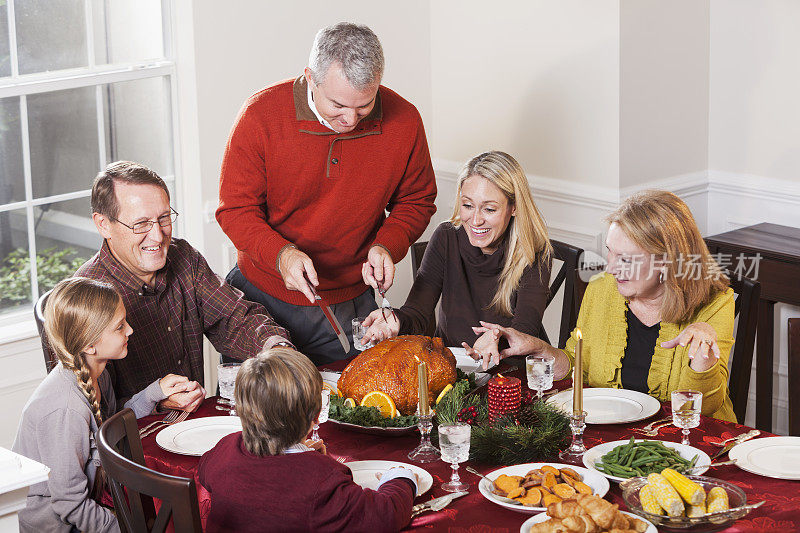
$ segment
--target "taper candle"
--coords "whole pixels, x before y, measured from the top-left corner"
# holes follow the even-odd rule
[[[419,411],[421,415],[426,416],[430,413],[429,399],[428,380],[427,367],[425,362],[419,362],[418,367],[418,389]]]
[[[573,380],[573,414],[580,416],[583,411],[583,373],[582,350],[583,339],[581,330],[577,327],[576,332],[577,341],[574,361]]]

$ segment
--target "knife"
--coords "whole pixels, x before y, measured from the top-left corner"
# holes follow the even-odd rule
[[[723,455],[736,445],[746,441],[761,434],[760,431],[755,429],[739,436],[734,440],[730,442],[723,447],[721,451],[714,455],[711,459],[712,461]]]
[[[412,517],[414,517],[429,510],[438,511],[442,509],[448,505],[455,499],[469,494],[468,490],[449,494],[436,498],[430,500],[424,503],[416,505],[412,508]]]
[[[318,294],[313,285],[304,273],[305,278],[318,306],[322,311],[338,338],[346,354],[350,352],[350,345],[347,336],[330,308]]]

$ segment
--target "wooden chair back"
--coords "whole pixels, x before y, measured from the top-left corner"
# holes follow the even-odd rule
[[[789,434],[795,436],[800,436],[800,387],[795,385],[800,379],[800,318],[788,318],[788,381],[793,385],[789,387]]]
[[[731,277],[731,286],[737,296],[735,304],[735,315],[739,318],[733,350],[730,356],[729,367],[730,371],[729,386],[729,392],[733,406],[734,412],[739,423],[744,423],[746,413],[757,324],[758,306],[761,289],[760,282],[746,278]]]
[[[163,474],[146,467],[135,417],[132,410],[125,409],[106,420],[99,429],[98,450],[107,478],[120,528],[124,532],[165,532],[171,521],[177,533],[202,532],[196,486],[193,479]],[[161,506],[156,513],[153,497],[161,501]]]
[[[46,368],[46,372],[49,373],[58,361],[56,354],[52,349],[49,343],[44,326],[45,322],[44,313],[46,302],[52,290],[42,294],[37,301],[34,307],[34,316],[36,324],[43,350],[44,361]]]

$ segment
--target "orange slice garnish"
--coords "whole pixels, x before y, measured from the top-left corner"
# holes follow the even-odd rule
[[[394,418],[398,413],[395,404],[391,397],[380,391],[371,391],[363,398],[360,404],[362,406],[373,406],[377,408],[385,418]]]

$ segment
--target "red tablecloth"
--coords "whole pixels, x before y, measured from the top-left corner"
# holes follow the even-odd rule
[[[748,473],[734,466],[716,467],[705,474],[735,483],[743,489],[749,503],[765,500],[765,504],[723,531],[729,532],[800,531],[800,481],[788,481],[769,478]],[[522,524],[530,515],[510,511],[486,500],[479,492],[477,486],[479,479],[461,468],[460,472],[462,479],[471,485],[469,495],[456,500],[440,512],[423,514],[413,520],[407,530],[430,530],[456,533],[517,532]],[[329,455],[347,460],[388,460],[409,462],[407,455],[418,443],[420,436],[386,437],[350,432],[329,422],[322,425],[319,432],[326,443]],[[174,454],[161,449],[155,442],[155,434],[143,439],[143,449],[148,466],[161,472],[193,478],[199,458]],[[720,450],[708,441],[717,438],[734,436],[752,429],[745,426],[703,417],[700,426],[692,430],[691,443],[711,455]],[[663,417],[667,412],[663,406],[661,411],[651,419],[628,425],[589,425],[585,431],[585,445],[590,448],[600,443],[629,438],[633,434],[629,429],[643,426],[656,417]],[[417,503],[446,494],[438,486],[450,478],[450,466],[442,462],[419,465],[433,475],[434,485],[429,492],[419,498]],[[214,408],[215,398],[208,398],[191,418],[223,414]],[[680,429],[670,426],[661,430],[657,439],[680,442]],[[613,482],[606,498],[626,510],[618,485]],[[205,518],[210,510],[208,493],[199,488],[201,515]],[[500,467],[493,465],[470,463],[484,474]],[[152,416],[139,420],[140,427],[159,418]]]

